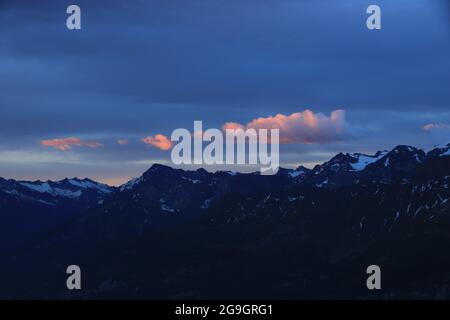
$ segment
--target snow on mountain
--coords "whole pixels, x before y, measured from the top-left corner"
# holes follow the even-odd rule
[[[33,182],[23,181],[19,181],[18,184],[31,190],[35,192],[52,195],[53,196],[69,198],[77,198],[81,196],[83,192],[88,191],[94,191],[98,192],[102,194],[107,194],[112,192],[112,188],[104,184],[99,183],[88,179],[81,180],[74,178],[72,179],[66,179],[58,181],[49,181],[45,182],[37,181]]]
[[[176,212],[174,211],[176,210],[170,207],[166,204],[162,204],[160,208],[161,208],[162,211],[172,212]]]
[[[289,169],[286,171],[287,175],[297,181],[302,181],[307,175],[311,170],[303,166],[300,166],[295,169]],[[283,169],[279,170],[279,173],[282,173]]]
[[[134,188],[133,187],[137,185],[141,182],[142,182],[143,178],[141,177],[138,177],[134,178],[128,182],[124,184],[119,187],[120,192],[122,192],[126,190],[130,190]]]
[[[399,145],[390,151],[386,152],[380,153],[378,159],[371,163],[367,164],[367,168],[373,169],[378,168],[378,170],[389,170],[406,171],[410,170],[414,168],[419,164],[425,161],[426,155],[424,151],[420,149],[413,147],[405,145]],[[378,176],[383,174],[381,172],[377,171]]]
[[[329,179],[327,177],[325,180],[320,183],[316,184],[315,186],[319,188],[321,188],[325,185],[329,183]]]
[[[28,239],[40,232],[65,221],[76,215],[89,209],[100,205],[111,196],[115,188],[87,179],[82,180],[75,178],[56,181],[18,181],[11,179],[7,180],[0,178],[0,217],[2,222],[0,226],[0,232],[3,236],[4,240],[0,246],[0,251],[7,250]]]
[[[58,196],[70,198],[76,198],[81,196],[82,192],[81,190],[73,191],[50,186],[50,184],[46,182],[42,183],[36,183],[20,182],[21,185],[26,187],[34,191],[41,193],[46,193],[50,194],[54,196]]]
[[[299,176],[305,173],[303,172],[305,171],[292,171],[288,173],[290,176],[294,178]]]
[[[434,157],[445,156],[449,156],[450,154],[450,142],[449,144],[440,146],[436,146],[435,148],[431,150],[427,153],[427,157]]]
[[[77,187],[79,187],[83,189],[96,189],[104,193],[108,193],[112,192],[111,188],[108,186],[104,184],[93,181],[89,179],[80,180],[78,179],[69,179],[68,182],[73,185]]]
[[[51,187],[47,182],[35,184],[26,182],[21,182],[20,184],[28,188],[41,193],[53,193],[54,191]]]
[[[368,165],[375,162],[381,158],[385,155],[386,155],[387,151],[381,151],[383,152],[378,152],[374,155],[369,155],[358,153],[351,154],[351,158],[352,157],[357,160],[355,161],[357,162],[351,163],[351,167],[352,167],[354,171],[360,171],[364,170],[367,166]]]

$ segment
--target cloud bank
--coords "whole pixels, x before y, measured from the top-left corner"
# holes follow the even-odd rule
[[[223,126],[223,130],[230,129],[247,129],[251,128],[256,129],[280,129],[280,142],[286,144],[302,144],[325,143],[341,141],[349,137],[349,124],[346,122],[344,110],[335,110],[328,116],[321,113],[316,113],[307,109],[302,112],[298,112],[288,115],[278,114],[275,116],[257,118],[244,125],[234,122],[228,122]]]

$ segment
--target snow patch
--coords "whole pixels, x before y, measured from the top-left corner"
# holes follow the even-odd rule
[[[26,187],[34,191],[42,193],[50,193],[53,191],[51,187],[48,183],[44,182],[46,183],[37,184],[37,185],[29,183],[22,182],[21,185]]]
[[[87,189],[96,189],[104,193],[110,193],[111,191],[107,186],[99,183],[95,183],[95,182],[89,180],[85,180],[69,179],[68,182],[72,185],[80,188]]]
[[[367,166],[368,165],[375,162],[381,158],[386,154],[386,150],[385,152],[381,152],[377,155],[369,156],[371,155],[359,154],[353,154],[352,156],[353,158],[357,158],[357,162],[356,163],[352,163],[351,166],[354,171],[360,171],[364,170]]]
[[[72,191],[59,188],[52,188],[47,182],[38,184],[34,184],[23,182],[19,183],[23,186],[40,193],[46,193],[50,194],[54,196],[59,196],[71,198],[76,198],[81,196],[82,192],[81,190],[76,191]]]
[[[320,188],[324,186],[326,183],[327,185],[329,181],[328,176],[325,180],[318,184],[316,184],[316,187]]]
[[[140,183],[141,183],[142,179],[142,177],[138,177],[140,178],[134,178],[128,182],[122,185],[119,190],[120,190],[120,192],[127,190],[129,190],[133,188]]]
[[[174,211],[175,213],[175,209],[172,208],[165,204],[162,204],[160,208],[161,208],[161,210],[173,213]]]
[[[305,173],[303,172],[305,171],[295,171],[287,173],[293,178],[297,177]]]

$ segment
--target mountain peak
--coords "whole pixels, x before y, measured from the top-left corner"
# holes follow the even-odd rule
[[[153,164],[147,171],[154,172],[154,171],[165,170],[175,170],[172,167],[165,165],[157,163]]]
[[[389,152],[391,153],[407,153],[421,151],[421,150],[415,147],[407,145],[398,145]]]
[[[406,145],[398,145],[389,152],[387,153],[386,157],[393,158],[409,158],[413,158],[415,162],[421,162],[424,160],[425,156],[425,152],[422,150],[415,147],[410,146]]]
[[[434,148],[427,153],[427,157],[433,157],[446,156],[450,156],[450,143],[447,143],[449,144],[439,146],[435,146],[435,148]]]
[[[301,165],[299,166],[295,169],[295,171],[299,171],[308,172],[312,170],[305,167],[302,165]]]
[[[200,168],[195,171],[201,174],[208,174],[208,171],[203,168]]]

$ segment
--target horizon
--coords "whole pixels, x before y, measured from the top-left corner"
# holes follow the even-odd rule
[[[176,165],[169,163],[153,163],[139,174],[133,177],[130,177],[125,180],[115,181],[115,183],[108,182],[108,179],[102,181],[102,180],[87,176],[83,177],[75,176],[71,177],[65,176],[54,178],[40,178],[32,180],[18,179],[0,176],[0,178],[7,180],[14,180],[20,182],[34,182],[32,183],[41,182],[43,183],[48,182],[59,182],[65,180],[89,180],[109,186],[114,187],[119,187],[143,175],[144,173],[155,165],[165,166],[175,170],[180,169],[186,171],[195,171],[201,169],[205,169],[208,173],[225,172],[230,172],[244,174],[252,174],[259,171],[258,168],[252,165],[241,165],[241,170],[231,170],[226,167],[237,167],[232,165],[213,166],[191,165]],[[322,165],[330,160],[339,154],[350,155],[358,154],[372,157],[381,152],[389,152],[401,146],[412,147],[422,151],[426,154],[432,150],[450,145],[450,141],[449,143],[434,145],[429,148],[421,148],[411,145],[400,144],[390,149],[381,149],[374,152],[367,153],[365,152],[354,152],[352,153],[341,151],[337,153],[327,160],[320,163],[308,164],[306,165],[302,164],[287,166],[280,165],[279,169],[295,170],[300,167],[304,167],[310,170],[314,169],[314,167]],[[212,168],[212,167],[216,167],[214,170],[207,170]]]

